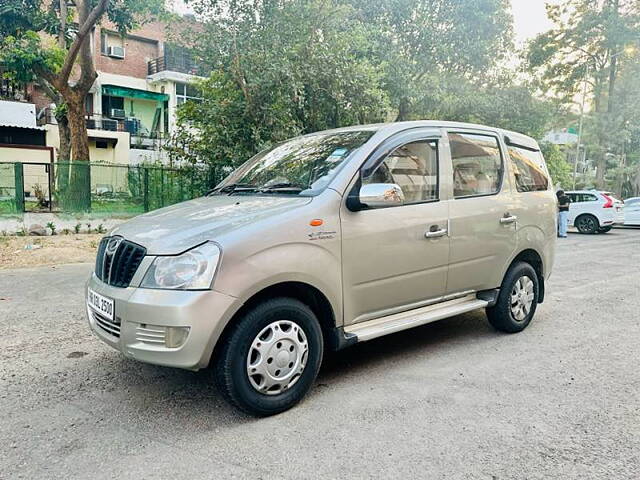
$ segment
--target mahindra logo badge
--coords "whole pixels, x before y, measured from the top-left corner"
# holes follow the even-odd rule
[[[123,239],[120,237],[113,237],[108,243],[106,249],[106,253],[109,255],[114,255],[117,250],[119,246]]]

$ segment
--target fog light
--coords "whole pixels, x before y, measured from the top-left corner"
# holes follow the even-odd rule
[[[183,345],[187,338],[189,333],[190,327],[166,327],[165,345],[169,348],[177,348]]]

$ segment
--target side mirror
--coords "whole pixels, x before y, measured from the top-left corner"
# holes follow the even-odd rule
[[[404,195],[401,189],[397,184],[385,183],[377,183],[375,184],[367,184],[361,186],[359,194],[359,200],[361,204],[371,208],[376,208],[396,206],[402,205],[404,202]]]

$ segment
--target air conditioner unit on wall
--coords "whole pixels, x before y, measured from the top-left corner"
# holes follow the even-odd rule
[[[107,50],[108,56],[116,58],[121,58],[121,59],[125,58],[125,51],[124,47],[118,46],[109,46]]]
[[[119,109],[111,108],[109,111],[109,116],[112,118],[123,119],[126,117],[126,113],[124,109]]]

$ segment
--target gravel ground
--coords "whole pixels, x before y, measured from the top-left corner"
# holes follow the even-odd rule
[[[497,334],[488,327],[482,312],[463,315],[360,345],[335,355],[325,364],[314,389],[301,405],[279,416],[257,420],[238,413],[226,405],[212,386],[210,372],[190,372],[150,366],[125,359],[90,335],[83,312],[83,284],[92,266],[76,265],[0,271],[0,478],[48,479],[75,478],[107,479],[116,478],[466,478],[480,479],[531,478],[638,478],[640,467],[640,268],[640,230],[615,230],[605,235],[585,236],[574,234],[559,243],[555,272],[548,286],[548,296],[528,330],[518,335]]]
[[[98,244],[103,234],[71,234],[69,235],[61,235],[40,237],[28,236],[23,237],[15,236],[0,236],[0,271],[6,269],[75,263],[92,262],[95,257]]]

